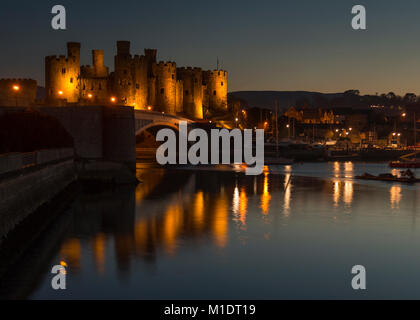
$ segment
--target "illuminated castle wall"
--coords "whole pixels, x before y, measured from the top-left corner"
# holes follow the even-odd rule
[[[50,56],[45,58],[45,72],[46,94],[46,101],[53,102],[63,100],[65,100],[69,103],[75,103],[79,102],[81,93],[80,88],[80,43],[67,43],[67,57],[63,56]]]
[[[46,103],[52,105],[65,105],[114,104],[132,106],[138,109],[159,111],[171,114],[183,114],[191,118],[202,119],[204,115],[204,108],[211,110],[227,110],[227,72],[222,70],[204,71],[199,68],[177,68],[176,62],[156,62],[157,51],[153,49],[145,49],[144,55],[130,55],[130,41],[117,41],[117,54],[114,59],[114,72],[110,73],[108,69],[104,64],[104,52],[100,50],[92,50],[93,61],[92,66],[80,66],[80,43],[68,43],[68,56],[52,56],[45,58]]]

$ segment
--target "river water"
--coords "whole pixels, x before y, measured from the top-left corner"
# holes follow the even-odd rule
[[[78,191],[73,200],[62,208],[58,208],[48,224],[29,243],[24,239],[35,229],[31,225],[23,227],[3,243],[2,265],[7,271],[0,282],[0,297],[7,298],[51,299],[333,299],[420,298],[420,187],[393,183],[355,181],[353,177],[364,172],[377,173],[390,172],[386,164],[344,163],[311,163],[266,168],[264,174],[254,177],[235,172],[214,170],[169,170],[138,164],[137,176],[143,182],[136,187],[120,187],[111,189]],[[51,267],[61,262],[67,265],[66,290],[55,291],[51,287]],[[367,270],[367,291],[354,291],[351,286],[351,268],[362,264]]]

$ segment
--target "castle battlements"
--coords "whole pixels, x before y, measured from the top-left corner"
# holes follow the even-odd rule
[[[166,67],[171,68],[176,68],[176,63],[174,62],[168,62],[160,61],[157,65],[158,68],[162,68]]]
[[[33,79],[25,78],[8,78],[6,79],[0,79],[0,85],[8,85],[8,84],[12,85],[19,84],[23,84],[36,85],[37,83],[37,81]]]
[[[209,109],[227,108],[227,72],[220,70],[204,71],[200,68],[191,66],[178,68],[175,61],[156,61],[157,49],[144,49],[144,55],[136,54],[131,56],[130,49],[131,45],[129,41],[118,41],[115,59],[114,71],[110,72],[104,64],[104,52],[100,50],[92,50],[93,61],[91,65],[80,66],[80,43],[72,42],[67,44],[67,56],[49,56],[45,58],[46,69],[45,69],[47,104],[54,104],[65,105],[65,103],[94,104],[115,104],[133,106],[138,109],[162,111],[171,114],[180,113],[193,118],[203,118],[203,106]],[[203,86],[204,81],[207,85]]]

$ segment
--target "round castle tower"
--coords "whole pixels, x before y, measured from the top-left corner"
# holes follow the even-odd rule
[[[178,68],[177,72],[179,79],[183,80],[183,97],[184,113],[189,117],[197,119],[203,119],[203,73],[201,68],[193,68],[189,67],[187,68]]]
[[[215,110],[227,110],[228,106],[227,101],[227,71],[221,70],[212,70],[204,72],[204,82],[207,86],[206,93],[207,91],[208,108]]]
[[[177,86],[176,67],[176,62],[159,62],[156,66],[156,105],[159,111],[160,111],[172,114],[176,113],[176,91]]]
[[[133,61],[132,67],[133,73],[133,90],[135,103],[134,107],[137,109],[146,109],[148,101],[148,89],[147,70],[148,72],[147,65],[147,59],[143,56],[135,55]]]
[[[117,104],[133,105],[135,102],[133,98],[133,94],[132,87],[133,89],[131,68],[132,58],[130,52],[130,41],[117,41],[117,54],[114,59],[115,66],[114,70],[112,90],[117,99]]]
[[[67,100],[68,103],[75,103],[79,101],[80,60],[80,43],[71,42],[67,44],[68,56],[49,56],[45,58],[45,74],[46,96],[46,101],[50,103],[62,100]]]

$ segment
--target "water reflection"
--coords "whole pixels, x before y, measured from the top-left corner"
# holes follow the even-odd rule
[[[285,216],[289,216],[291,207],[291,199],[292,189],[293,187],[291,181],[292,177],[290,173],[288,173],[285,175],[284,182],[284,214]]]
[[[392,186],[390,189],[390,198],[391,208],[394,209],[399,209],[399,205],[402,199],[402,190],[401,186]]]
[[[262,214],[264,215],[268,215],[269,211],[270,205],[271,196],[269,190],[269,181],[268,177],[269,173],[268,172],[264,172],[263,192],[261,196],[261,204]]]
[[[417,189],[411,193],[397,184],[380,188],[363,187],[346,178],[354,175],[355,165],[335,163],[329,167],[330,179],[305,178],[295,176],[293,166],[286,166],[284,174],[274,174],[267,169],[261,176],[248,176],[233,172],[201,172],[153,169],[138,170],[138,178],[143,182],[137,187],[120,187],[91,192],[84,190],[71,205],[67,215],[58,214],[61,222],[54,222],[52,229],[56,232],[45,232],[43,241],[29,242],[34,245],[33,252],[53,252],[41,258],[34,254],[17,258],[12,253],[2,256],[0,267],[0,281],[6,269],[13,268],[5,262],[14,261],[21,265],[22,258],[33,268],[32,276],[48,288],[48,274],[50,266],[62,261],[66,262],[73,277],[79,277],[94,287],[95,281],[85,280],[96,276],[113,288],[121,280],[131,280],[130,284],[135,287],[138,279],[150,281],[150,269],[159,276],[165,265],[178,271],[179,266],[189,262],[186,258],[192,251],[197,275],[204,269],[212,278],[212,267],[216,274],[239,268],[244,262],[253,264],[245,258],[236,264],[236,253],[245,247],[247,257],[261,256],[264,261],[273,261],[273,269],[280,270],[281,265],[296,253],[293,248],[297,245],[297,252],[311,253],[311,242],[326,238],[328,232],[337,231],[324,221],[355,223],[371,212],[379,216],[391,211],[396,214],[413,214],[416,210]],[[31,296],[34,292],[43,297],[34,281],[30,283],[24,275],[27,269],[13,269],[26,284],[17,286],[24,289],[16,292],[11,289],[13,282],[0,284],[3,294],[17,296]],[[400,209],[403,197],[412,205],[408,213]],[[344,242],[340,232],[340,237],[328,236],[328,243]],[[283,255],[277,264],[274,253],[282,251]],[[272,279],[277,274],[271,270],[266,270],[268,278]],[[166,289],[164,281],[157,281],[154,285]],[[23,246],[21,242],[10,244],[11,248]],[[294,232],[304,225],[299,235]],[[214,258],[214,251],[222,258]],[[171,287],[172,291],[177,291],[178,287]],[[213,258],[206,261],[206,255]],[[293,233],[288,227],[293,226]]]

